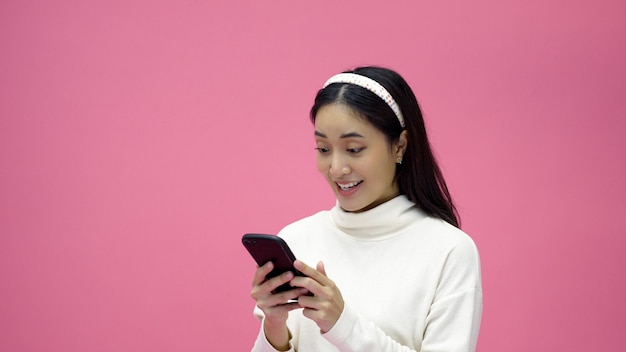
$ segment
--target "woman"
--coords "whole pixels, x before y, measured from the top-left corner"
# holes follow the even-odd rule
[[[314,124],[318,168],[336,195],[337,206],[288,225],[278,235],[287,242],[298,259],[293,265],[307,277],[296,277],[290,272],[266,281],[266,276],[272,269],[271,263],[259,267],[254,276],[251,295],[256,301],[255,312],[262,324],[253,351],[475,351],[482,309],[482,294],[479,256],[474,242],[460,230],[457,214],[443,177],[430,148],[420,108],[412,91],[403,78],[393,71],[378,67],[363,67],[331,77],[317,94],[310,117]],[[288,282],[294,289],[272,295],[273,289]],[[317,263],[314,269],[304,263]]]

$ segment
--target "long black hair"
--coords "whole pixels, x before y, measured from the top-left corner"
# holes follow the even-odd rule
[[[372,66],[355,68],[344,73],[353,73],[371,78],[383,86],[392,96],[399,106],[405,121],[404,129],[393,111],[386,102],[369,90],[358,85],[346,83],[333,83],[319,90],[316,96],[314,104],[310,112],[310,119],[314,124],[317,113],[321,107],[329,104],[338,103],[348,106],[363,117],[376,128],[384,133],[390,145],[398,140],[403,130],[407,131],[408,144],[401,164],[397,166],[396,176],[401,194],[405,195],[427,214],[440,218],[459,228],[460,220],[442,173],[433,154],[427,135],[421,110],[413,92],[405,80],[396,72],[386,68]]]

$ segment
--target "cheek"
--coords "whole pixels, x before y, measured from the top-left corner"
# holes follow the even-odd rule
[[[318,171],[324,175],[326,174],[326,172],[328,169],[326,160],[319,155],[318,155],[316,159],[316,164]]]
[[[395,159],[389,158],[387,155],[379,160],[377,164],[379,167],[376,168],[378,178],[385,183],[393,182],[395,178],[396,170],[396,166]]]

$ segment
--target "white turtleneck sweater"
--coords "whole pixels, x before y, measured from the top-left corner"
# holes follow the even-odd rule
[[[399,196],[370,210],[360,213],[345,212],[337,205],[329,211],[323,211],[288,225],[279,234],[289,245],[297,258],[314,267],[319,260],[324,262],[327,274],[340,290],[345,303],[344,311],[331,330],[323,334],[315,323],[302,315],[302,310],[291,311],[287,323],[292,336],[290,351],[308,352],[341,351],[345,352],[380,351],[463,352],[475,350],[482,311],[482,293],[479,255],[474,242],[465,233],[443,221],[426,215],[404,196]],[[253,352],[276,351],[268,342],[261,327]],[[255,315],[262,321],[262,311],[255,307]]]

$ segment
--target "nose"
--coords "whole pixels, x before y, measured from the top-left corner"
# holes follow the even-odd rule
[[[339,178],[350,173],[351,172],[349,167],[345,160],[339,155],[336,154],[332,156],[329,172],[332,177]]]

